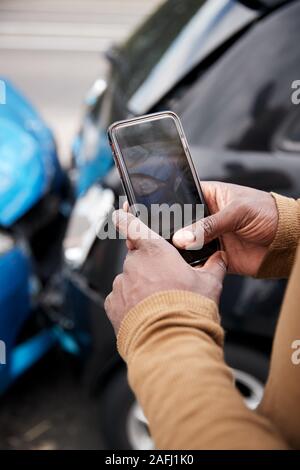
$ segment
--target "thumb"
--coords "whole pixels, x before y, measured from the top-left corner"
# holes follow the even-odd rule
[[[113,212],[112,217],[113,222],[118,231],[129,241],[130,241],[134,248],[141,248],[144,242],[147,241],[161,238],[158,234],[151,230],[139,219],[132,214],[121,209]]]
[[[202,269],[212,274],[213,274],[222,284],[225,277],[227,270],[228,263],[226,253],[223,251],[218,251],[211,256],[200,270]]]
[[[228,206],[222,210],[202,219],[191,225],[178,230],[173,237],[173,244],[179,248],[188,249],[198,249],[203,247],[203,245],[224,234],[233,231],[236,224],[236,217],[234,212]]]

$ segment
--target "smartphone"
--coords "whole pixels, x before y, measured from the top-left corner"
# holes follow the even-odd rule
[[[165,111],[113,123],[108,130],[108,136],[114,157],[131,211],[155,231],[172,243],[172,237],[176,230],[196,222],[199,218],[199,213],[206,217],[209,213],[203,194],[179,117],[173,112]],[[191,265],[203,264],[215,251],[219,250],[219,240],[214,240],[200,249],[184,250],[178,250],[184,259]],[[174,214],[171,210],[168,220],[159,207],[180,209]],[[140,209],[146,207],[147,216],[145,221],[145,212]]]

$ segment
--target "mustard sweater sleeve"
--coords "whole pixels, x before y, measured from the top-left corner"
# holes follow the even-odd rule
[[[278,226],[276,234],[266,256],[263,261],[257,274],[257,278],[280,278],[289,277],[295,258],[296,251],[299,244],[300,236],[300,200],[295,200],[291,198],[284,197],[274,193],[271,193],[275,200],[277,207],[279,219],[278,220]]]
[[[184,291],[170,291],[158,293],[146,299],[130,311],[123,321],[118,337],[118,347],[120,353],[127,363],[129,382],[149,422],[150,432],[158,449],[285,449],[286,444],[268,419],[247,409],[241,396],[235,388],[231,371],[226,365],[223,358],[223,331],[220,325],[217,307],[215,303],[197,294]]]

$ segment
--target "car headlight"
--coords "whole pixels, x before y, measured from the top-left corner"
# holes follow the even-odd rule
[[[15,244],[14,241],[14,240],[10,235],[0,231],[0,256],[4,255],[5,254],[13,248]]]
[[[98,231],[101,225],[105,223],[107,219],[107,215],[112,210],[114,202],[114,193],[108,188],[104,189],[99,186],[92,186],[85,194],[77,200],[72,212],[69,222],[65,238],[63,242],[64,254],[64,258],[68,266],[75,269],[79,269],[85,261],[91,247],[97,236]]]

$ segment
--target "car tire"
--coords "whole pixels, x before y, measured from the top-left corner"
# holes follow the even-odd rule
[[[251,409],[255,409],[261,400],[263,393],[265,383],[267,379],[269,367],[269,359],[268,355],[256,350],[237,343],[226,343],[224,351],[226,363],[232,368],[234,374],[236,385],[239,390],[244,397],[247,405]]]
[[[105,446],[109,449],[116,449],[121,450],[128,449],[140,450],[142,449],[149,450],[153,449],[153,443],[150,438],[146,421],[141,409],[137,403],[133,394],[128,385],[126,369],[121,367],[114,374],[106,386],[101,397],[101,421],[102,435]],[[253,409],[256,407],[262,396],[264,385],[267,378],[269,363],[268,357],[260,352],[236,343],[230,343],[225,345],[225,358],[228,365],[232,368],[236,381],[237,387],[245,397],[248,406]]]
[[[128,431],[128,420],[136,401],[127,381],[127,374],[126,370],[123,366],[113,375],[103,392],[101,399],[101,427],[103,440],[106,448],[109,449],[126,450],[135,448],[133,442],[131,442],[130,435]]]

